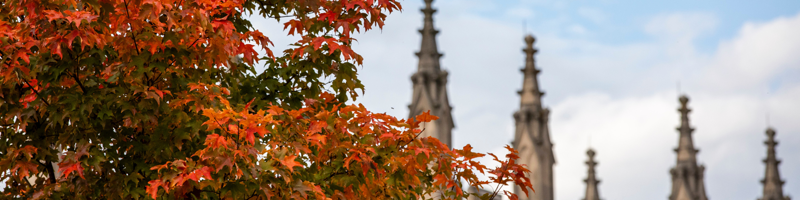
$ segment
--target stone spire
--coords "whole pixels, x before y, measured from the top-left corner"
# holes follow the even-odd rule
[[[521,106],[525,107],[526,106],[541,107],[541,98],[544,94],[540,92],[538,83],[537,76],[540,71],[536,69],[535,64],[534,55],[538,50],[534,49],[533,46],[535,39],[532,35],[528,35],[525,37],[526,47],[522,50],[526,54],[525,63],[525,67],[521,70],[524,76],[523,81],[523,85],[522,89],[518,92],[521,98]]]
[[[687,96],[683,95],[679,99],[681,106],[678,110],[681,114],[681,125],[677,129],[680,134],[678,147],[674,150],[677,154],[677,162],[675,167],[670,170],[672,177],[672,192],[668,200],[707,200],[704,183],[704,166],[697,164],[696,155],[699,151],[694,146],[692,136],[694,130],[690,125],[688,117],[690,110],[687,105],[689,100]]]
[[[585,197],[583,200],[600,200],[599,193],[597,185],[601,182],[596,178],[595,167],[598,163],[594,161],[595,152],[591,149],[587,150],[588,159],[585,163],[587,164],[588,168],[588,176],[584,181],[587,185]]]
[[[535,68],[534,54],[538,51],[532,47],[535,40],[533,36],[529,35],[525,37],[526,47],[522,50],[526,54],[525,63],[525,67],[521,70],[523,74],[523,84],[522,89],[518,92],[521,100],[520,109],[514,113],[514,117],[516,126],[515,138],[513,144],[514,148],[520,151],[518,162],[527,165],[531,171],[528,176],[531,180],[536,193],[532,193],[530,198],[527,199],[519,187],[515,187],[515,192],[521,199],[538,200],[554,200],[553,167],[555,163],[555,158],[552,149],[553,145],[550,140],[549,128],[548,124],[549,110],[542,107],[541,100],[542,93],[540,92],[537,77],[539,70]]]
[[[446,84],[447,86],[448,72],[440,69],[439,61],[442,54],[438,52],[435,37],[438,32],[433,26],[433,14],[436,10],[431,7],[432,0],[425,0],[426,6],[422,11],[425,15],[423,28],[418,31],[422,34],[422,39],[420,51],[416,53],[419,60],[417,72],[410,77],[413,83],[413,91],[412,102],[409,106],[409,118],[413,117],[429,110],[440,119],[433,122],[422,124],[424,130],[420,136],[423,137],[431,136],[436,138],[448,146],[452,146],[451,142],[452,138],[451,134],[454,124],[451,113],[452,108],[449,102]]]
[[[777,146],[778,142],[774,138],[776,132],[772,128],[768,128],[766,131],[768,138],[765,142],[767,146],[767,157],[763,161],[766,165],[765,178],[760,181],[763,185],[763,196],[758,200],[791,200],[788,196],[783,195],[782,187],[785,182],[781,178],[779,172],[778,165],[780,164],[780,160],[777,159],[775,147]]]
[[[432,0],[425,0],[426,7],[420,10],[424,13],[424,23],[423,28],[418,31],[422,34],[422,39],[420,51],[416,53],[419,60],[418,69],[420,71],[425,71],[429,70],[437,73],[440,69],[440,64],[439,59],[444,55],[438,52],[436,40],[436,35],[440,32],[434,28],[433,21],[433,15],[437,10],[432,8]]]

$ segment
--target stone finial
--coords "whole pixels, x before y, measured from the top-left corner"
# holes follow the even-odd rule
[[[778,167],[781,161],[777,158],[776,151],[776,147],[778,143],[775,139],[776,131],[771,128],[766,129],[767,140],[764,142],[767,146],[767,157],[762,161],[766,164],[765,171],[765,175],[761,182],[763,185],[763,195],[759,200],[787,200],[790,198],[788,196],[784,196],[783,192],[782,187],[785,182],[781,179]]]
[[[587,164],[588,168],[587,178],[583,180],[587,184],[586,192],[584,200],[600,200],[598,186],[600,182],[596,177],[595,167],[598,163],[594,161],[595,151],[591,149],[587,150],[588,159],[585,163]]]
[[[680,135],[679,138],[679,142],[678,146],[675,150],[678,155],[678,163],[690,163],[690,165],[696,165],[696,154],[700,151],[694,148],[692,133],[695,130],[690,126],[689,113],[692,111],[688,107],[689,98],[685,95],[681,95],[679,99],[681,105],[678,111],[680,112],[681,118],[680,125],[677,129]]]
[[[679,102],[681,103],[682,107],[686,107],[687,104],[689,100],[688,96],[684,95],[681,95],[679,98]]]
[[[533,47],[533,43],[536,39],[531,35],[527,35],[524,39],[526,43],[526,47],[522,50],[526,54],[525,61],[525,66],[522,70],[524,77],[522,90],[518,92],[521,97],[521,105],[530,105],[536,107],[541,106],[541,98],[543,94],[539,89],[537,76],[540,71],[536,69],[534,55],[538,51]]]
[[[527,61],[527,58],[530,58],[531,62],[533,59],[533,54],[534,54],[539,51],[537,50],[533,47],[533,43],[535,42],[535,37],[529,34],[527,35],[526,35],[524,39],[526,44],[526,48],[522,49],[524,50],[522,51],[526,53],[526,59]],[[526,61],[526,67],[527,67],[528,63]]]
[[[535,42],[535,39],[532,35],[528,34],[527,36],[526,34],[525,41],[528,47],[532,47],[534,42]]]

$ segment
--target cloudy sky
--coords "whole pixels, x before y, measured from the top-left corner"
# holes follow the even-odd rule
[[[601,198],[618,200],[667,199],[671,185],[668,170],[674,165],[679,115],[677,111],[679,92],[689,95],[695,143],[700,150],[698,161],[706,166],[706,187],[710,199],[751,200],[761,196],[760,179],[764,176],[765,130],[769,125],[777,129],[778,155],[783,161],[780,167],[787,194],[800,197],[800,59],[800,1],[709,1],[565,0],[436,0],[435,26],[442,32],[438,35],[439,49],[445,54],[440,63],[450,74],[448,88],[455,119],[454,144],[457,148],[470,143],[479,151],[503,153],[502,146],[511,142],[514,133],[512,113],[519,107],[517,92],[521,87],[522,76],[519,71],[523,64],[523,35],[531,32],[537,39],[537,65],[542,71],[539,78],[545,93],[544,104],[551,109],[551,131],[557,163],[555,167],[556,200],[581,200],[585,187],[582,179],[586,176],[585,151],[590,146],[598,152]],[[422,0],[403,0],[404,11],[391,14],[384,29],[360,35],[356,50],[366,58],[359,73],[366,86],[366,93],[358,100],[371,110],[405,117],[411,98],[410,76],[416,69],[417,60],[413,53],[419,49]],[[257,19],[258,28],[269,35],[285,35],[280,24]],[[292,40],[275,37],[277,48],[283,47]]]

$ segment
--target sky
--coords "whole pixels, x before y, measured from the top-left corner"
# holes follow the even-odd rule
[[[453,132],[454,146],[458,148],[470,143],[478,152],[504,153],[502,147],[512,141],[514,132],[513,112],[519,108],[518,91],[522,83],[524,34],[536,36],[536,59],[541,87],[546,93],[542,102],[551,109],[550,125],[556,160],[555,171],[555,197],[559,200],[583,199],[587,148],[592,147],[597,153],[600,196],[604,199],[624,200],[667,199],[671,186],[669,170],[675,163],[673,148],[677,147],[679,118],[678,94],[688,94],[696,148],[701,149],[697,160],[706,167],[706,191],[710,199],[751,200],[761,197],[762,187],[759,181],[764,175],[766,127],[777,129],[778,151],[785,195],[800,196],[800,57],[800,1],[720,1],[552,0],[435,0],[434,7],[439,10],[434,16],[435,26],[441,31],[437,38],[442,67],[449,72],[448,88],[456,127]],[[354,49],[364,57],[364,64],[359,69],[359,77],[366,86],[365,92],[357,101],[372,111],[406,117],[411,98],[410,76],[416,71],[417,60],[413,53],[419,50],[422,0],[402,0],[403,11],[390,14],[383,29],[357,35]],[[284,47],[297,38],[287,38],[281,24],[270,20],[254,19],[255,26],[275,41],[276,48]]]

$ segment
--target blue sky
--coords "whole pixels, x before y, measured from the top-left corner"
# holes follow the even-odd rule
[[[435,25],[441,32],[437,38],[440,51],[445,54],[440,63],[449,73],[448,87],[456,128],[453,133],[455,147],[471,144],[477,151],[503,153],[502,147],[511,141],[514,131],[512,114],[520,105],[516,92],[521,86],[522,77],[519,70],[523,65],[523,33],[532,33],[537,39],[537,65],[542,71],[539,77],[545,95],[543,103],[551,109],[551,129],[557,163],[555,168],[556,200],[581,200],[585,187],[582,180],[586,176],[585,151],[590,146],[597,151],[601,198],[620,200],[667,199],[671,185],[668,171],[675,163],[673,148],[677,145],[678,93],[689,94],[695,144],[700,149],[699,162],[706,165],[706,187],[711,199],[752,200],[761,196],[760,179],[765,175],[762,160],[766,154],[764,130],[770,125],[778,131],[778,157],[782,159],[781,174],[786,181],[784,191],[789,195],[800,196],[800,89],[800,1],[627,1],[609,0],[587,1],[525,0],[490,1],[486,0],[435,0]],[[417,60],[413,53],[419,50],[422,0],[403,0],[404,11],[390,14],[384,29],[358,35],[359,42],[353,48],[366,59],[358,75],[366,86],[366,93],[357,100],[371,110],[405,117],[411,98],[410,76],[416,69]],[[284,36],[281,24],[267,20],[258,20],[253,23],[273,40],[278,50],[297,39]]]

